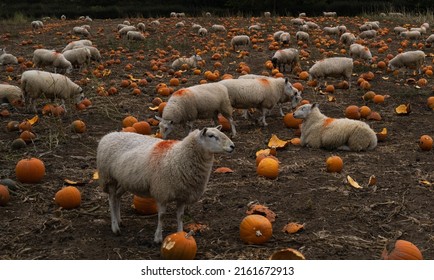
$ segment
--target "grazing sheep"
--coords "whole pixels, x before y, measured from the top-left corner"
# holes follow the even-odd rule
[[[127,25],[125,24],[121,23],[117,25],[117,29],[118,31],[122,29],[124,27],[130,26],[131,25]]]
[[[32,30],[35,31],[38,29],[43,29],[44,25],[42,21],[38,20],[34,21],[31,22]]]
[[[306,13],[303,12],[298,14],[300,15],[298,16],[299,18],[306,17]]]
[[[280,41],[280,35],[286,31],[278,30],[280,31],[276,31],[273,35],[274,40],[278,42]]]
[[[303,119],[300,138],[302,146],[307,146],[313,148],[321,148],[333,150],[334,149],[360,152],[358,151],[373,150],[377,145],[377,137],[374,131],[369,126],[369,125],[361,121],[344,118],[330,118],[321,113],[317,103],[312,104],[306,104],[299,107],[293,114],[294,118]]]
[[[309,41],[309,37],[310,38],[308,33],[303,31],[300,31],[296,32],[296,40],[298,41],[302,41],[306,43],[310,42]]]
[[[236,35],[238,36],[234,36],[231,40],[231,46],[235,52],[235,47],[238,46],[243,46],[243,45],[251,47],[251,42],[249,36],[245,35]]]
[[[61,15],[60,19],[63,21],[66,20],[66,15]]]
[[[432,34],[426,39],[426,43],[428,44],[432,44],[434,41],[434,34]]]
[[[337,13],[335,12],[323,12],[323,16],[326,17],[337,17]]]
[[[279,41],[283,44],[289,45],[290,43],[290,37],[291,39],[290,33],[286,32],[284,32],[280,34]]]
[[[420,26],[426,28],[424,29],[429,29],[429,25],[430,27],[429,23],[426,22],[424,23]]]
[[[182,65],[187,64],[189,68],[196,68],[197,66],[197,62],[202,60],[202,59],[199,55],[195,54],[188,58],[184,57],[183,57],[176,59],[172,64],[172,68],[176,70],[181,68]]]
[[[62,53],[59,53],[53,50],[41,49],[36,49],[33,54],[33,62],[35,66],[36,67],[53,66],[54,68],[54,72],[57,73],[57,69],[65,70],[67,74],[71,72],[73,68],[71,62],[70,62],[64,57]]]
[[[0,65],[17,64],[18,64],[18,60],[14,55],[7,53],[6,52],[6,48],[0,48]]]
[[[203,37],[207,35],[208,32],[206,28],[202,27],[198,30],[198,35]]]
[[[297,92],[288,79],[280,78],[271,79],[267,78],[256,78],[252,79],[228,79],[217,82],[227,87],[230,101],[233,108],[240,109],[245,109],[256,108],[262,110],[262,116],[259,120],[264,126],[268,125],[265,118],[268,112],[274,108],[281,100],[291,100],[292,108],[295,108],[300,100],[298,98],[294,98]]]
[[[309,21],[307,21],[306,24],[309,28],[310,29],[318,29],[320,28],[319,25],[318,26],[315,22]]]
[[[91,18],[88,16],[87,15],[84,19],[85,22],[92,22],[93,21],[92,18]]]
[[[294,67],[298,65],[300,61],[299,55],[299,51],[297,49],[293,48],[286,48],[288,49],[277,50],[274,54],[271,60],[274,68],[278,68],[280,72],[285,72],[285,65],[289,65],[290,67],[290,72],[292,71]]]
[[[411,40],[416,40],[420,39],[421,35],[422,34],[418,31],[415,30],[411,31],[404,31],[399,34],[399,37]]]
[[[340,25],[339,27],[338,25],[339,35],[345,33],[347,31],[347,27],[344,25]]]
[[[404,16],[403,13],[397,12],[389,12],[388,15],[394,17],[403,17]]]
[[[345,45],[348,46],[354,43],[356,39],[355,35],[349,32],[346,32],[342,34],[340,38],[340,42]]]
[[[392,59],[389,62],[388,67],[393,71],[399,68],[405,67],[409,68],[410,67],[414,67],[419,70],[418,71],[421,75],[422,71],[421,67],[423,66],[426,55],[423,51],[418,50],[416,51],[409,51],[401,53],[397,55]]]
[[[84,47],[80,47],[82,48],[74,48],[74,49],[63,52],[63,56],[75,67],[77,67],[81,68],[82,66],[86,66],[90,65],[91,56],[91,52],[88,48]]]
[[[299,31],[304,31],[305,32],[309,31],[309,26],[306,24],[299,26]]]
[[[144,35],[139,31],[128,31],[126,35],[127,40],[144,41],[146,39]]]
[[[191,31],[198,32],[199,29],[203,27],[199,24],[194,23],[191,28],[193,30]]]
[[[351,57],[355,58],[359,58],[369,62],[370,63],[372,63],[372,55],[368,47],[355,43],[350,45],[350,49],[349,53]]]
[[[154,20],[150,22],[150,26],[154,29],[158,28],[160,25],[160,24],[159,20]]]
[[[264,13],[264,17],[269,18],[271,17],[271,12],[267,12],[269,11],[265,12]]]
[[[339,35],[340,33],[339,26],[334,26],[336,27],[324,27],[323,30],[326,35]]]
[[[77,35],[81,35],[87,37],[91,36],[89,31],[86,27],[80,26],[75,26],[77,27],[73,27],[72,34]]]
[[[91,60],[94,61],[100,62],[101,60],[101,56],[100,52],[96,47],[90,46],[82,46],[85,48],[89,50],[91,55]]]
[[[211,31],[216,32],[226,32],[226,28],[222,25],[215,24],[211,26]]]
[[[205,128],[193,131],[181,141],[171,140],[165,140],[140,134],[124,132],[113,132],[106,135],[100,140],[97,150],[97,166],[99,177],[99,184],[108,195],[111,217],[111,226],[113,233],[120,234],[119,224],[121,223],[120,212],[121,197],[126,191],[142,196],[151,196],[157,201],[158,213],[158,223],[153,242],[159,243],[164,239],[162,234],[163,226],[162,218],[166,211],[167,203],[176,202],[177,206],[177,231],[183,231],[182,217],[185,206],[197,202],[203,193],[209,180],[214,160],[214,153],[231,153],[235,148],[234,144],[225,134],[220,131],[221,126],[214,128]]]
[[[321,79],[319,78],[334,77],[343,77],[348,80],[349,87],[351,84],[351,77],[353,69],[353,59],[344,57],[333,57],[331,58],[326,58],[322,60],[316,62],[309,70],[309,79],[311,80],[316,78]]]
[[[145,32],[146,31],[146,27],[145,23],[141,22],[139,23],[138,23],[136,28],[138,28],[136,29],[142,32]]]
[[[180,21],[182,22],[177,22],[175,25],[176,28],[181,28],[185,26],[185,21]]]
[[[118,31],[118,33],[121,38],[125,36],[126,36],[129,31],[137,31],[137,28],[133,26],[126,26],[122,28]]]
[[[421,33],[422,34],[426,34],[426,28],[422,26],[418,28],[410,28],[410,31],[417,31]]]
[[[248,30],[251,31],[257,31],[261,30],[261,26],[258,24],[254,24],[256,25],[252,25],[248,27]]]
[[[222,114],[230,122],[232,131],[232,136],[236,136],[236,131],[235,126],[232,120],[232,113],[233,109],[229,100],[228,91],[225,86],[217,83],[210,84],[202,84],[178,90],[172,94],[163,110],[162,118],[159,118],[160,122],[159,124],[160,132],[165,139],[173,130],[174,124],[180,124],[184,126],[188,125],[191,132],[193,125],[192,121],[199,119],[207,119],[212,118],[215,124],[218,125],[218,113]]]
[[[22,107],[24,104],[24,96],[22,91],[19,87],[12,85],[4,84],[0,84],[0,104],[4,103],[8,103],[14,106],[15,107]]]
[[[66,76],[59,74],[54,74],[49,72],[34,70],[24,71],[21,77],[21,86],[27,107],[28,111],[32,105],[33,112],[37,112],[35,103],[35,99],[44,97],[45,98],[49,98],[53,100],[57,98],[61,99],[62,105],[65,109],[65,100],[75,98],[77,105],[84,97],[82,88],[73,82]]]
[[[377,35],[377,31],[372,29],[370,30],[364,31],[359,34],[359,38],[364,39],[375,38]]]
[[[62,51],[62,53],[68,50],[70,50],[74,48],[86,46],[92,46],[92,42],[90,40],[84,39],[83,40],[79,40],[70,42]]]
[[[305,22],[305,20],[301,18],[294,18],[289,21],[294,25],[298,25],[300,26],[304,24]]]
[[[362,31],[360,32],[373,29],[372,27],[373,26],[367,23],[365,23],[360,26],[359,27],[359,31]]]
[[[205,15],[207,17],[211,17],[212,16],[210,12],[206,12]]]
[[[399,36],[401,32],[408,31],[407,28],[402,27],[400,26],[396,26],[395,28],[394,26],[394,30],[393,28],[395,34]]]

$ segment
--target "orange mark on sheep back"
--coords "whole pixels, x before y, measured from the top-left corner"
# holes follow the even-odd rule
[[[174,144],[178,142],[178,140],[164,140],[157,143],[154,148],[154,153],[159,154],[164,153],[171,148]]]
[[[262,79],[259,79],[260,84],[264,86],[269,86],[270,84],[268,80],[266,79],[260,78]]]
[[[171,95],[176,96],[182,96],[186,94],[188,91],[189,93],[189,90],[184,88],[179,90],[178,90]]]
[[[324,121],[324,125],[323,123],[324,127],[325,127],[331,124],[335,119],[333,118],[326,118]]]

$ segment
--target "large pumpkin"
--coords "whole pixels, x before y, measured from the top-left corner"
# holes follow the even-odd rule
[[[134,195],[133,200],[133,208],[139,213],[145,215],[152,215],[157,213],[158,209],[157,204],[155,199],[151,197],[142,197]]]
[[[67,186],[58,191],[55,195],[55,203],[61,207],[65,209],[70,209],[77,208],[81,203],[81,194],[79,190],[76,187],[72,186]]]
[[[17,180],[21,182],[22,183],[39,183],[43,178],[45,174],[45,166],[42,160],[41,160],[37,158],[30,158],[26,159],[23,159],[18,162],[15,169]]]
[[[394,247],[389,254],[386,249],[383,253],[382,258],[386,260],[423,260],[423,258],[422,254],[418,248],[417,246],[410,242],[405,240],[397,240],[395,243]]]
[[[270,221],[265,217],[261,215],[255,214],[246,216],[241,222],[240,227],[240,237],[245,243],[250,244],[262,244],[266,242],[271,238],[272,234],[272,225]]]
[[[164,239],[161,248],[161,255],[163,259],[170,260],[192,260],[195,258],[197,250],[197,246],[196,242],[191,233],[187,233],[183,231],[181,231],[169,235]]]

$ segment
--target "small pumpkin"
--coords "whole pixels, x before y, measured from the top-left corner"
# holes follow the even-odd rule
[[[155,199],[151,197],[143,197],[135,195],[134,195],[133,199],[133,203],[132,207],[140,214],[147,215],[152,215],[158,213],[158,209],[157,204]]]
[[[164,239],[160,251],[161,255],[163,259],[168,260],[192,260],[195,258],[197,251],[197,245],[193,235],[193,230],[188,233],[181,231],[169,235]]]
[[[279,161],[276,159],[271,157],[267,157],[259,161],[257,168],[257,175],[265,177],[269,179],[275,179],[278,177],[279,171]]]
[[[10,199],[10,196],[8,187],[4,185],[0,185],[0,206],[6,206]]]
[[[136,118],[133,116],[129,116],[125,117],[122,121],[122,124],[124,128],[127,127],[131,127],[133,124],[138,122],[137,118]]]
[[[424,151],[430,151],[432,149],[433,143],[433,138],[428,135],[422,135],[420,138],[419,143],[419,147]]]
[[[326,163],[326,171],[331,173],[336,172],[341,172],[343,168],[343,161],[341,157],[337,156],[331,156],[327,158]]]
[[[248,244],[262,244],[268,241],[271,237],[273,232],[272,229],[272,225],[270,221],[265,217],[261,215],[255,214],[246,216],[241,222],[240,225],[240,236],[241,240]]]
[[[358,106],[354,105],[349,105],[345,110],[345,117],[349,119],[353,119],[357,120],[361,118],[360,110]]]
[[[394,245],[394,248],[388,253],[386,249],[384,250],[382,255],[382,259],[387,260],[423,260],[423,258],[422,254],[418,248],[417,246],[410,242],[405,240],[397,240]]]
[[[84,133],[86,130],[86,125],[83,121],[79,120],[76,120],[72,122],[71,127],[72,132],[77,133]]]
[[[136,130],[137,133],[145,135],[149,135],[153,132],[152,131],[150,124],[146,121],[140,121],[135,123],[131,126]]]
[[[22,183],[39,183],[43,178],[45,174],[45,166],[43,161],[37,158],[29,158],[27,159],[21,159],[17,164],[15,170],[16,176],[18,181]]]
[[[61,207],[65,209],[71,209],[79,207],[81,203],[81,194],[79,190],[74,186],[67,186],[59,190],[55,195],[55,203]]]

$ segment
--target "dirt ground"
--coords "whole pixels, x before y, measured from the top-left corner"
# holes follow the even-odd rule
[[[333,94],[335,101],[328,101],[328,95],[308,86],[293,73],[284,73],[293,82],[301,82],[305,87],[303,98],[320,104],[322,112],[331,117],[343,117],[347,105],[366,105],[381,115],[382,119],[365,121],[377,132],[387,127],[387,137],[375,150],[361,153],[312,149],[291,145],[276,152],[280,165],[278,179],[272,180],[256,175],[255,152],[266,147],[273,133],[285,141],[298,136],[293,129],[286,128],[276,109],[267,117],[268,127],[262,127],[235,114],[238,135],[234,140],[236,147],[233,154],[216,156],[214,168],[229,167],[235,172],[223,174],[212,173],[207,189],[201,200],[187,208],[183,224],[198,223],[206,225],[208,229],[195,235],[198,248],[196,259],[267,259],[274,251],[289,247],[300,250],[308,260],[380,259],[383,248],[397,239],[405,239],[418,245],[425,259],[434,259],[434,209],[431,204],[434,182],[434,151],[422,152],[417,143],[422,134],[434,135],[434,115],[425,102],[433,92],[433,78],[424,74],[402,73],[396,76],[386,70],[361,64],[355,66],[350,89],[337,89]],[[272,55],[267,38],[277,30],[287,27],[292,36],[292,47],[297,47],[294,34],[297,30],[288,17],[278,18],[185,18],[185,28],[174,28],[179,19],[162,18],[158,30],[148,30],[145,42],[130,42],[117,38],[117,25],[124,19],[96,20],[90,23],[93,42],[102,53],[102,63],[111,73],[98,79],[94,74],[99,64],[94,61],[86,73],[76,70],[69,76],[82,85],[86,96],[92,101],[92,106],[81,112],[71,108],[63,118],[39,115],[39,121],[34,125],[35,141],[19,151],[11,149],[11,142],[20,135],[17,131],[8,132],[5,127],[10,120],[21,121],[32,118],[35,114],[11,110],[10,116],[0,117],[0,178],[16,180],[15,165],[20,159],[35,156],[43,160],[46,167],[46,175],[40,184],[19,184],[11,189],[11,199],[7,206],[0,207],[0,259],[130,259],[160,259],[160,245],[152,243],[158,217],[138,215],[132,207],[132,194],[124,195],[121,213],[123,221],[122,234],[116,237],[111,231],[107,196],[92,177],[96,169],[96,148],[99,139],[108,132],[122,130],[122,118],[130,114],[143,121],[157,114],[149,109],[158,83],[169,83],[171,76],[167,69],[151,70],[151,60],[160,60],[168,69],[178,51],[181,56],[191,56],[194,46],[205,60],[200,76],[189,70],[181,74],[187,81],[174,89],[197,84],[206,70],[215,71],[212,55],[216,52],[222,53],[220,75],[228,73],[238,78],[237,68],[240,62],[246,62],[252,73],[272,72],[263,65]],[[33,50],[38,47],[60,50],[70,41],[77,38],[70,35],[73,26],[85,24],[83,21],[46,21],[44,30],[33,33],[29,24],[3,24],[0,28],[0,45],[25,61],[8,72],[6,66],[0,66],[0,81],[18,85],[20,74],[26,69],[25,62],[31,61]],[[239,225],[251,202],[264,204],[276,213],[272,238],[264,245],[246,245],[239,239]],[[421,19],[370,18],[380,20],[381,35],[366,42],[379,62],[389,54],[397,55],[398,49],[413,50],[417,48],[411,41],[405,49],[393,33],[393,27],[405,23],[418,27]],[[306,70],[325,54],[340,55],[341,48],[337,38],[326,37],[319,31],[311,31],[311,42],[322,37],[317,47],[313,42],[305,49],[311,55],[301,60],[301,69]],[[65,179],[83,183],[77,186],[82,194],[81,207],[71,210],[60,209],[54,202],[54,195],[64,184]],[[357,85],[358,75],[371,70],[376,75],[371,82],[373,92],[390,95],[382,105],[361,100],[365,91]],[[229,49],[231,35],[247,33],[258,40],[247,56]],[[322,27],[343,24],[353,33],[358,33],[358,26],[369,18],[312,18]],[[230,33],[218,34],[210,32],[203,39],[190,30],[193,22],[208,28],[215,23],[224,24]],[[133,95],[130,88],[122,88],[119,83],[129,75],[139,79],[147,78],[149,84],[140,87],[141,95]],[[324,160],[331,155],[339,155],[345,163],[342,173],[327,173]],[[175,210],[171,205],[165,218],[164,236],[176,230]],[[71,132],[70,124],[75,118],[86,122],[87,131],[81,135]],[[290,235],[281,230],[289,221],[304,224],[304,230]],[[118,88],[118,95],[102,96],[96,92],[99,86]],[[395,106],[410,103],[412,110],[408,116],[397,116]],[[427,78],[428,85],[417,88],[409,79]],[[262,31],[250,33],[246,28],[253,23],[263,23]],[[422,46],[427,55],[425,65],[432,65],[432,47]],[[364,188],[355,189],[346,182],[348,174]],[[389,49],[381,53],[374,43],[383,40]],[[210,120],[195,121],[196,128],[209,126]],[[370,175],[375,175],[378,181],[374,186],[367,186]],[[142,21],[148,25],[152,19],[130,19],[132,24]],[[49,101],[39,99],[38,108]],[[109,64],[111,59],[119,59],[119,63]],[[179,139],[183,134],[177,133],[172,136]],[[133,69],[124,69],[129,62]]]

